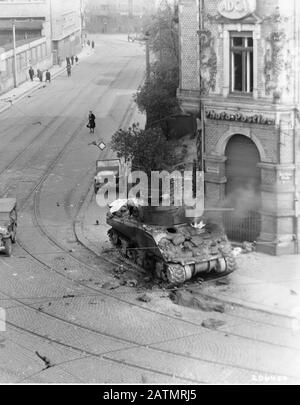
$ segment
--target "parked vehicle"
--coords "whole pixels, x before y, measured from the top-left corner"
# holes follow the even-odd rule
[[[16,242],[17,220],[17,203],[16,199],[12,198],[4,198],[0,200],[0,252],[5,252],[7,256],[11,257],[12,253],[12,244]]]
[[[145,35],[141,33],[129,33],[128,36],[128,42],[136,42],[134,41],[143,42],[145,39]]]

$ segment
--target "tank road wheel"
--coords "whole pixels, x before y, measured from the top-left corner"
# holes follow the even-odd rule
[[[116,247],[118,246],[120,241],[117,232],[116,232],[112,229],[111,228],[108,232],[108,236],[112,245],[114,246],[112,247]]]
[[[216,267],[215,270],[218,274],[222,274],[225,273],[227,274],[233,272],[236,268],[236,260],[234,256],[233,255],[229,255],[229,256],[219,259]]]
[[[160,279],[164,281],[168,281],[167,276],[167,272],[164,263],[157,261],[155,265],[155,274],[156,278]]]
[[[135,264],[137,263],[137,259],[138,255],[137,250],[133,248],[129,248],[128,250],[127,248],[127,256],[131,262],[135,263]]]
[[[4,239],[5,252],[8,257],[11,257],[12,253],[12,242],[10,238],[5,240]]]
[[[143,267],[145,258],[145,255],[144,251],[140,250],[138,250],[137,253],[137,260],[136,264],[141,267]]]
[[[16,225],[14,225],[12,234],[11,239],[13,244],[17,243],[16,242],[16,235],[17,229]]]
[[[233,254],[228,255],[225,259],[227,266],[226,272],[230,273],[236,270],[237,265],[236,260],[236,259],[233,255]]]
[[[147,254],[146,253],[144,258],[143,265],[143,266],[146,271],[153,271],[155,267],[155,262],[153,258],[154,257],[152,257]]]
[[[183,284],[186,280],[186,273],[184,268],[182,265],[172,264],[167,266],[167,278],[169,283],[172,284]]]
[[[218,261],[217,265],[215,269],[216,273],[220,273],[219,274],[223,273],[227,271],[227,263],[225,258],[221,258],[219,259],[218,260]]]
[[[129,242],[126,240],[122,238],[120,239],[121,243],[121,250],[120,248],[121,253],[124,257],[128,257]]]

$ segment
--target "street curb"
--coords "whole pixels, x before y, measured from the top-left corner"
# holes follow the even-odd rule
[[[6,111],[11,108],[12,104],[20,101],[30,94],[32,94],[36,91],[40,89],[44,82],[38,82],[36,85],[23,93],[18,97],[17,97],[11,101],[13,102],[9,104],[0,110],[0,114]],[[52,80],[59,76],[60,75],[65,71],[66,67],[65,66],[60,68],[56,72],[52,74]],[[92,53],[85,55],[83,58],[93,55],[93,51]],[[3,93],[0,97],[6,97],[4,96],[8,93]],[[23,84],[27,82],[23,82],[21,85]],[[79,65],[75,65],[75,67],[77,66]]]
[[[99,256],[99,251],[98,251],[92,246],[92,242],[88,241],[85,236],[84,229],[84,221],[85,213],[92,199],[93,193],[94,193],[93,180],[89,189],[89,190],[85,199],[84,200],[83,204],[82,204],[73,224],[74,228],[74,233],[77,241],[89,251],[96,255],[97,256]]]
[[[13,99],[12,98],[12,103],[7,105],[7,106],[0,110],[0,114],[6,111],[11,108],[11,105],[20,101],[30,94],[31,94],[40,89],[42,85],[42,82],[38,82],[36,85],[23,93],[20,96]],[[52,79],[54,79],[58,76],[63,72],[64,68],[61,68],[60,70],[53,74]],[[2,95],[5,96],[5,93]]]

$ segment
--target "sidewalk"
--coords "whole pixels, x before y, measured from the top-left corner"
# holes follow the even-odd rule
[[[28,80],[17,87],[13,89],[6,93],[0,95],[0,113],[1,113],[9,109],[13,103],[15,103],[21,100],[30,94],[46,85],[45,81],[41,82],[36,76],[33,81]],[[55,65],[51,68],[49,70],[51,74],[51,78],[52,80],[61,74],[66,71],[66,61],[61,66]],[[80,62],[95,52],[89,47],[85,47],[82,51],[78,56],[79,60],[78,65],[74,64],[73,68],[80,64]],[[44,81],[45,79],[45,73],[44,75]]]
[[[275,257],[255,252],[252,253],[242,254],[237,258],[238,269],[224,280],[217,281],[210,284],[204,284],[201,288],[201,294],[209,296],[226,303],[229,303],[265,312],[299,319],[300,315],[300,255]]]

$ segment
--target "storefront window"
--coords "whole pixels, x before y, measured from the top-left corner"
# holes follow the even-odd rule
[[[230,43],[231,45],[230,49],[231,55],[231,92],[247,93],[251,94],[253,91],[253,38],[250,33],[231,33]]]

